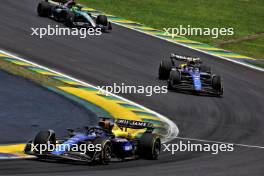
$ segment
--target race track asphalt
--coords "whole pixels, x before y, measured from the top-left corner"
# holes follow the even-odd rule
[[[36,36],[31,36],[31,27],[45,27],[49,24],[54,26],[58,23],[48,19],[38,17],[35,10],[38,1],[30,0],[2,0],[0,8],[0,48],[13,52],[30,60],[85,81],[97,85],[108,85],[126,83],[126,85],[167,85],[157,79],[158,64],[162,58],[168,57],[171,52],[201,57],[206,64],[212,67],[215,73],[223,77],[225,90],[223,98],[190,95],[172,92],[165,94],[156,94],[150,97],[134,94],[127,94],[123,96],[171,118],[179,126],[181,137],[237,143],[251,145],[264,146],[264,133],[263,129],[264,125],[264,83],[263,72],[257,71],[204,54],[121,27],[113,25],[114,31],[100,36],[90,36],[85,39],[81,39],[75,36],[48,37],[40,39]],[[177,175],[186,176],[190,175],[201,176],[260,176],[264,175],[263,163],[264,159],[264,149],[236,146],[234,152],[225,152],[214,155],[207,153],[184,152],[174,155],[164,152],[158,161],[150,161],[142,160],[111,164],[106,166],[89,166],[81,164],[69,163],[40,162],[35,160],[8,160],[0,161],[0,174],[64,175],[151,175]],[[175,139],[172,143],[177,142]]]
[[[51,93],[49,90],[21,77],[18,77],[0,70],[0,78],[1,82],[0,91],[0,105],[1,109],[0,114],[1,123],[0,124],[1,133],[0,144],[9,144],[24,143],[35,136],[39,130],[56,129],[56,133],[60,136],[66,135],[66,128],[76,128],[83,127],[79,124],[95,124],[97,118],[95,114],[85,109],[81,106],[55,93]]]

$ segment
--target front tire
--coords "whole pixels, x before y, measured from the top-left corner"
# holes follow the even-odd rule
[[[108,30],[112,30],[113,28],[112,29],[112,25],[109,21],[108,24]]]
[[[65,25],[65,26],[70,27],[68,28],[74,27],[75,14],[73,12],[69,11],[66,18]]]
[[[168,82],[168,90],[173,90],[173,85],[176,85],[180,83],[181,79],[181,75],[179,71],[177,70],[172,70],[170,73],[169,79]]]
[[[50,16],[51,12],[51,7],[48,2],[43,2],[45,1],[41,2],[38,4],[37,11],[38,15],[42,17],[46,17]]]
[[[36,149],[39,150],[34,152],[36,153],[38,158],[44,158],[43,153],[45,154],[45,153],[49,152],[48,150],[44,151],[40,151],[41,149],[41,145],[47,145],[47,148],[49,144],[54,145],[52,146],[56,146],[56,136],[54,131],[53,130],[50,130],[46,131],[40,131],[35,137],[33,142],[34,146],[37,146]]]
[[[106,16],[104,15],[98,15],[96,19],[96,23],[101,25],[106,26],[108,25],[108,20]]]
[[[220,76],[213,76],[212,81],[212,88],[218,92],[218,95],[222,95],[223,93],[223,84],[222,80]]]
[[[167,60],[163,60],[160,62],[159,69],[159,79],[162,80],[167,80],[169,77],[172,66],[172,62]]]
[[[143,133],[142,137],[140,139],[139,146],[138,151],[139,149],[139,154],[141,158],[149,159],[154,160],[158,159],[159,153],[160,155],[161,145],[161,141],[158,135],[150,133]]]
[[[98,138],[96,139],[95,139],[93,143],[95,146],[99,144],[101,145],[101,151],[97,151],[99,152],[99,164],[105,165],[109,164],[110,160],[111,160],[112,152],[112,148],[111,141],[109,139],[103,138]]]

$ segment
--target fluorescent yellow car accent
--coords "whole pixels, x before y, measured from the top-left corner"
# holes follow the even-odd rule
[[[69,87],[56,87],[64,91],[77,96],[94,104],[101,107],[103,109],[107,111],[114,119],[120,118],[129,120],[142,121],[141,116],[145,118],[144,115],[136,115],[136,114],[131,111],[131,109],[123,107],[124,106],[119,105],[120,101],[118,100],[110,100],[98,95],[98,93],[93,91],[86,91],[81,89]],[[128,133],[132,133],[132,137],[135,137],[138,133],[143,132],[146,130],[144,129],[132,129],[128,128],[126,132],[122,131],[122,130],[115,126],[113,129],[113,133],[117,136],[128,136]],[[149,119],[157,120],[157,118],[151,117],[148,116],[148,120]]]

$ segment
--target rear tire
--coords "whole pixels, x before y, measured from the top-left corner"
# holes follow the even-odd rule
[[[51,7],[48,2],[42,1],[44,2],[40,2],[38,5],[37,10],[38,15],[42,17],[46,17],[50,16],[51,12]]]
[[[167,60],[163,60],[160,62],[159,69],[159,79],[162,80],[167,80],[169,77],[172,66],[172,62]]]
[[[214,89],[219,92],[219,95],[222,95],[223,93],[223,84],[222,80],[220,76],[213,76],[212,81],[212,85],[213,89]]]
[[[160,155],[161,145],[161,141],[158,135],[150,133],[143,133],[142,137],[140,138],[139,149],[138,147],[140,157],[142,158],[154,160],[158,159],[159,153]]]
[[[96,23],[101,25],[106,26],[108,25],[108,20],[106,16],[104,15],[98,15],[96,19]]]

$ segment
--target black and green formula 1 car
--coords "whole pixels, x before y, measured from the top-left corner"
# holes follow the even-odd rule
[[[98,15],[97,17],[93,17],[91,14],[86,11],[82,10],[83,8],[81,5],[77,4],[73,1],[70,3],[66,1],[54,2],[56,1],[47,0],[43,0],[38,4],[37,11],[38,15],[42,17],[48,17],[60,22],[63,22],[66,26],[70,27],[85,28],[97,28],[101,29],[102,33],[107,31],[112,30],[112,26],[105,15]]]

